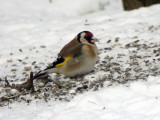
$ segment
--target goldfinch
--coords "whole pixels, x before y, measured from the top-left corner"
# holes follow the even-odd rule
[[[95,37],[94,37],[92,33],[88,31],[83,31],[76,35],[76,37],[74,39],[64,46],[58,54],[58,56],[55,62],[52,63],[52,64],[42,71],[35,76],[34,75],[34,79],[35,79],[40,76],[49,74],[54,73],[63,74],[67,76],[72,77],[83,75],[89,73],[93,68],[96,63],[98,58],[97,54],[98,52],[96,44],[94,43],[98,41],[99,40]]]

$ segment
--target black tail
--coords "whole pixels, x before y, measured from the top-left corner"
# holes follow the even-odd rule
[[[45,71],[40,71],[36,74],[35,75],[33,78],[34,79],[39,78],[37,77],[41,77],[47,75],[47,72]]]
[[[58,57],[56,61],[52,63],[52,64],[42,71],[40,71],[33,77],[34,79],[38,78],[42,76],[43,78],[48,76],[45,75],[48,75],[49,71],[47,74],[47,71],[51,69],[56,67],[58,65],[64,62],[66,60],[62,57]]]

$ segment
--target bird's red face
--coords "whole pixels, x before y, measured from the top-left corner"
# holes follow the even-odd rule
[[[86,33],[87,34],[83,37],[91,44],[95,44],[94,43],[92,40],[93,34],[90,32]]]
[[[84,31],[78,34],[80,42],[84,43],[84,44],[88,43],[89,44],[95,44],[95,42],[98,42],[98,39],[94,37],[92,33],[88,31]]]

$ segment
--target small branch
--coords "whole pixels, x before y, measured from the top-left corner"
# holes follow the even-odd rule
[[[17,96],[6,97],[2,97],[0,98],[0,102],[7,101],[11,99],[14,99],[19,97],[21,95],[15,95]]]
[[[0,102],[9,101],[11,99],[15,99],[22,95],[25,95],[29,93],[20,93],[20,94],[13,96],[7,97],[3,96],[0,98]]]
[[[33,93],[34,91],[33,78],[33,72],[30,73],[30,78],[25,82],[21,84],[11,85],[10,84],[6,78],[5,79],[5,83],[6,83],[5,87],[10,87],[11,89],[15,89],[19,91],[21,91],[22,88],[29,90],[31,89]]]

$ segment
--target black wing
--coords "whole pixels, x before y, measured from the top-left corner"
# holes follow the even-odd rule
[[[53,64],[49,66],[45,69],[43,70],[45,71],[49,69],[54,68],[59,64],[63,63],[65,60],[61,55],[60,57],[58,57],[56,61],[52,63]]]

